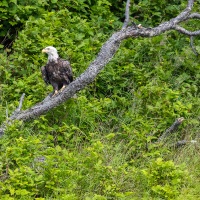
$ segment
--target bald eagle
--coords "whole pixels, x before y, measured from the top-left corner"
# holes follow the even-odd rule
[[[59,91],[62,92],[65,87],[70,84],[73,80],[73,75],[71,66],[69,61],[61,59],[58,54],[56,48],[52,47],[53,46],[48,46],[42,50],[43,53],[47,53],[48,55],[48,60],[46,65],[41,68],[41,71],[43,79],[47,84],[51,84],[54,90],[52,97],[56,95]]]

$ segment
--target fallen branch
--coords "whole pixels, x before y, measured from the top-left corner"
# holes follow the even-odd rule
[[[165,140],[166,139],[173,133],[177,131],[178,127],[181,125],[184,120],[184,118],[182,117],[180,118],[178,118],[164,133],[158,138],[157,142],[164,142]],[[173,144],[169,146],[172,148],[179,148],[186,145],[187,144],[194,144],[198,142],[195,140],[189,140],[191,141],[185,140],[180,140],[176,142]]]
[[[179,148],[186,145],[187,144],[195,144],[198,142],[195,140],[188,141],[186,140],[181,140],[179,141],[171,146],[171,147],[175,148]]]
[[[20,120],[25,121],[36,118],[45,113],[64,102],[70,98],[74,96],[74,94],[86,87],[89,84],[93,82],[96,77],[104,67],[112,58],[115,54],[119,47],[121,42],[126,39],[131,37],[132,38],[140,36],[143,37],[152,37],[157,36],[165,32],[173,30],[179,31],[181,33],[189,36],[200,35],[200,30],[192,32],[185,29],[179,26],[180,23],[190,19],[194,19],[195,18],[200,19],[200,14],[196,13],[190,14],[195,0],[188,0],[188,4],[185,10],[184,10],[176,17],[166,22],[162,23],[158,26],[153,28],[145,28],[141,26],[137,26],[137,28],[133,25],[128,27],[129,15],[129,7],[131,1],[127,0],[126,13],[125,21],[122,29],[117,32],[113,33],[113,34],[103,45],[95,60],[93,61],[83,74],[82,74],[74,81],[70,84],[68,86],[63,92],[53,98],[45,98],[45,100],[37,104],[26,110],[18,112],[14,115],[10,117],[10,121],[16,120]],[[2,125],[0,130],[0,134],[3,134],[4,130]]]
[[[158,138],[158,142],[163,142],[168,136],[169,138],[169,135],[176,131],[180,125],[184,120],[184,118],[182,117],[180,118],[178,118],[165,132]]]

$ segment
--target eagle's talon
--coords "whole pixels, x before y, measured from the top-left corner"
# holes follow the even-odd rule
[[[62,85],[64,86],[59,90],[59,93],[63,92],[63,91],[66,87],[66,85]]]
[[[51,96],[54,97],[58,94],[58,90],[55,90],[54,94]]]

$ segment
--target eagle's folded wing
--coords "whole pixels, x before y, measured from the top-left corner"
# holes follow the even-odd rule
[[[61,66],[59,70],[62,75],[64,78],[68,83],[68,84],[72,82],[73,80],[73,75],[71,66],[69,61],[65,60],[60,60],[61,64],[60,66]]]
[[[42,66],[41,69],[42,76],[44,81],[45,81],[46,84],[50,84],[49,78],[46,70],[45,66]]]

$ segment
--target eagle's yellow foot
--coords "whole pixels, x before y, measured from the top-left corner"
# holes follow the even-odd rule
[[[51,96],[53,97],[57,95],[58,94],[58,90],[55,90],[54,94]]]
[[[66,88],[66,85],[62,85],[64,86],[58,91],[61,92]]]

